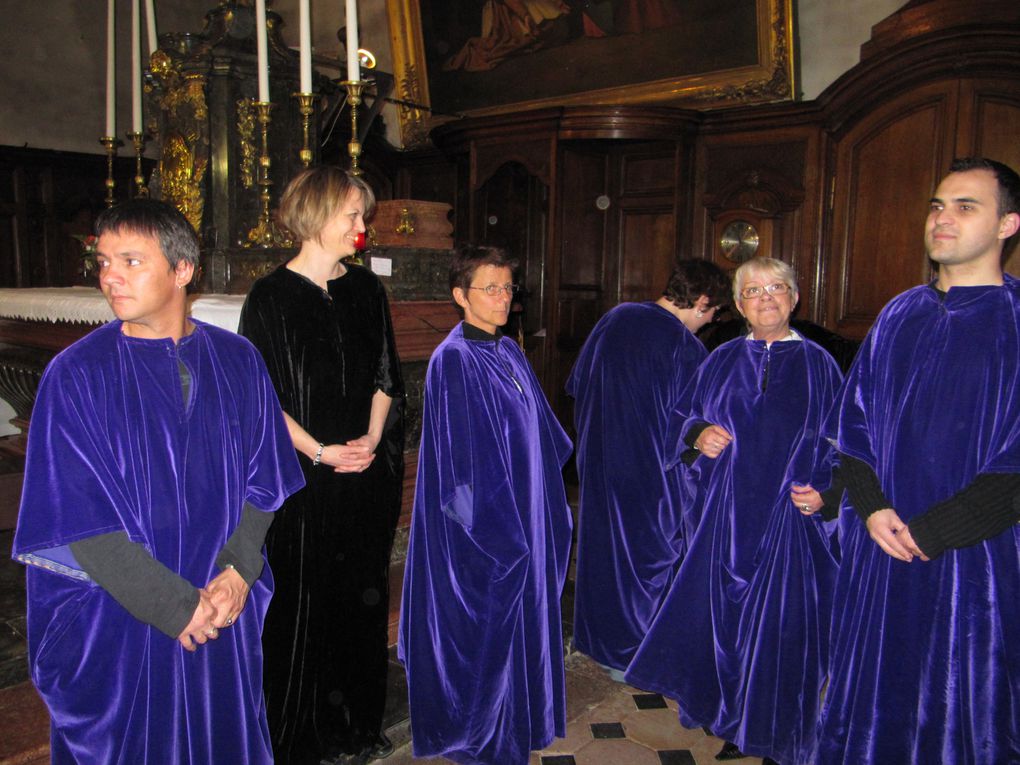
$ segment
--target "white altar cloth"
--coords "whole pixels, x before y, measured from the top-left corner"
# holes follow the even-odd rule
[[[0,318],[55,322],[60,321],[100,324],[115,318],[107,302],[98,288],[82,287],[62,288],[10,288],[0,289]],[[245,295],[207,294],[189,296],[190,314],[195,318],[231,331],[236,331],[241,308],[245,299]]]

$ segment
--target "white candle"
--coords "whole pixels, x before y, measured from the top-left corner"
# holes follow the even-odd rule
[[[140,0],[132,0],[132,40],[131,44],[132,58],[132,132],[139,134],[142,130],[141,73],[141,40],[140,17]]]
[[[311,48],[310,0],[300,0],[299,34],[300,40],[300,92],[305,93],[312,93],[312,85]]]
[[[258,100],[264,103],[270,101],[269,92],[268,51],[266,20],[266,0],[256,0],[257,45],[258,67]]]
[[[146,12],[147,32],[150,58],[153,53],[157,50],[158,42],[156,27],[156,20],[154,8],[154,0],[146,0]]]
[[[360,65],[358,53],[359,44],[357,10],[356,0],[345,0],[346,14],[346,37],[347,59],[347,76],[349,81],[360,81]]]
[[[107,37],[107,62],[106,79],[107,83],[106,104],[106,120],[105,137],[112,137],[116,135],[116,80],[115,57],[115,0],[107,0],[108,8]]]

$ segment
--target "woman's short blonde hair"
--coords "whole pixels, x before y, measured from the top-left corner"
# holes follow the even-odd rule
[[[733,279],[733,294],[735,302],[740,300],[740,294],[746,282],[754,276],[761,276],[783,282],[788,285],[795,301],[799,296],[796,275],[792,267],[783,261],[768,257],[756,257],[746,261],[735,271]]]
[[[359,192],[364,208],[364,216],[368,218],[375,205],[375,195],[365,181],[336,166],[320,165],[303,170],[291,180],[282,196],[277,215],[279,223],[288,229],[300,241],[318,240],[324,228],[339,212],[351,193]]]

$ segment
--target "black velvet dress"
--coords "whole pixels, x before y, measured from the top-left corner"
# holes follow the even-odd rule
[[[363,474],[340,474],[300,456],[308,485],[289,499],[278,512],[265,542],[276,587],[264,627],[264,687],[274,752],[278,763],[318,763],[322,756],[361,751],[374,743],[381,727],[386,692],[389,557],[399,511],[403,466],[402,384],[385,290],[378,278],[368,269],[350,265],[345,275],[328,283],[328,291],[283,266],[254,283],[242,311],[239,332],[250,339],[263,355],[283,409],[316,439],[327,445],[352,440],[367,433],[373,396],[378,389],[394,398],[375,460]]]

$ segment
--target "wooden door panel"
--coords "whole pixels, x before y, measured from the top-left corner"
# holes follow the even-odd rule
[[[958,87],[954,81],[923,87],[888,103],[848,130],[835,146],[836,177],[834,181],[831,247],[835,278],[830,280],[831,321],[839,333],[861,339],[883,306],[897,294],[926,280],[930,272],[923,248],[923,227],[927,212],[927,203],[953,152]]]
[[[555,340],[555,351],[556,361],[551,370],[551,383],[547,392],[554,410],[561,422],[567,427],[573,423],[573,401],[565,392],[566,382],[573,367],[584,341],[600,317],[600,298],[597,292],[590,290],[561,289],[558,295],[557,308],[557,324],[559,331]]]
[[[621,211],[620,224],[620,302],[656,300],[667,282],[676,258],[675,229],[675,216],[672,206],[658,209],[644,207],[637,209],[625,209]]]
[[[983,156],[1005,163],[1020,173],[1020,83],[1016,80],[998,79],[993,81],[983,80],[966,80],[963,84],[961,98],[961,113],[957,139],[957,156]],[[1005,270],[1020,277],[1020,246],[1014,250]]]
[[[562,253],[560,258],[559,285],[601,290],[602,285],[606,238],[606,211],[596,204],[598,197],[606,193],[609,168],[605,153],[570,147],[563,150],[561,162],[561,215],[560,224]]]

